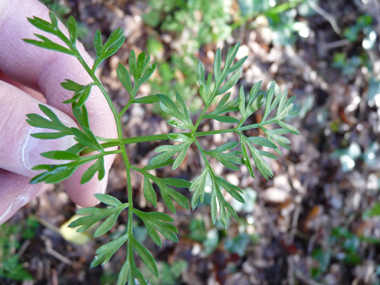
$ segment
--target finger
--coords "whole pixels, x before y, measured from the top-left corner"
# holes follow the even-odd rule
[[[0,147],[3,151],[0,152],[0,168],[24,176],[31,178],[37,175],[39,172],[31,170],[32,167],[41,164],[54,164],[59,163],[55,160],[47,159],[41,156],[40,153],[54,150],[65,150],[77,143],[72,136],[66,136],[60,139],[48,140],[42,140],[30,136],[31,133],[46,132],[46,129],[35,128],[26,123],[26,115],[32,113],[40,114],[41,116],[45,116],[39,108],[39,101],[29,96],[15,87],[4,82],[0,81]],[[79,168],[70,179],[64,182],[65,187],[71,199],[76,203],[82,206],[93,206],[98,202],[92,194],[99,193],[104,193],[106,186],[108,175],[100,182],[95,175],[88,183],[81,185],[80,180],[83,173],[92,163],[87,163]],[[76,123],[66,114],[49,106],[57,115],[61,122],[70,127],[77,127]],[[110,169],[110,164],[105,167]],[[112,163],[110,160],[106,163]],[[0,179],[0,185],[3,183]]]
[[[28,38],[33,38],[33,33],[40,33],[55,41],[55,37],[35,29],[25,18],[35,16],[48,20],[48,9],[37,1],[5,0],[0,7],[0,49],[5,52],[0,53],[0,65],[3,72],[13,79],[43,93],[49,104],[71,115],[70,107],[61,103],[72,96],[72,92],[67,91],[60,86],[60,82],[67,78],[84,85],[92,80],[74,57],[64,54],[46,50],[25,43],[21,39]],[[96,135],[103,137],[116,138],[117,134],[114,117],[105,99],[99,90],[94,87],[91,95],[86,104],[88,111],[91,128]],[[88,184],[80,185],[80,177],[86,167],[82,167],[69,179],[64,184],[71,198],[80,205],[87,205],[88,201],[95,202],[92,193],[104,192],[105,188],[99,191],[99,187],[104,187],[106,182],[98,182],[99,186],[93,189],[93,185],[97,183],[96,179],[91,180]],[[78,48],[88,64],[92,62],[89,56],[84,50],[83,46],[79,43]],[[105,157],[105,166],[108,171],[114,159],[114,155]]]
[[[30,169],[38,164],[53,163],[58,163],[54,160],[49,160],[40,156],[40,153],[55,150],[65,150],[76,143],[72,136],[68,136],[55,140],[41,140],[30,136],[31,133],[44,132],[47,130],[31,127],[26,121],[26,114],[35,113],[45,117],[47,116],[39,109],[40,102],[17,88],[0,80],[0,150],[0,168],[31,178],[39,173]],[[53,107],[50,107],[57,115],[64,124],[70,127],[77,127],[77,125],[71,117]]]
[[[0,169],[0,179],[1,183],[0,194],[0,225],[5,222],[15,214],[20,208],[33,199],[47,188],[45,184],[29,184],[29,178],[13,173]]]
[[[46,103],[46,100],[44,96],[39,92],[35,90],[25,86],[20,83],[9,77],[3,72],[2,72],[0,68],[0,80],[12,85],[16,87],[29,95],[34,98],[42,102],[42,103]]]
[[[0,51],[0,66],[5,74],[22,84],[41,92],[46,98],[48,104],[71,115],[71,106],[61,103],[65,100],[71,98],[72,92],[68,91],[61,87],[60,83],[66,79],[70,79],[81,84],[86,84],[92,81],[92,80],[77,59],[69,55],[44,49],[26,43],[21,39],[30,38],[34,38],[34,33],[40,33],[57,42],[57,38],[52,35],[41,31],[35,28],[27,21],[27,17],[34,16],[49,20],[48,11],[45,6],[37,1],[13,0],[5,0],[3,8],[0,7]],[[103,137],[116,137],[117,133],[114,118],[105,98],[97,87],[93,87],[93,91],[86,105],[88,110],[91,127],[96,134]],[[78,49],[87,63],[91,66],[92,61],[89,55],[85,51],[82,45],[78,42]],[[67,31],[63,26],[62,30]]]

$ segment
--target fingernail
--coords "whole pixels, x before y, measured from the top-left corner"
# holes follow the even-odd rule
[[[25,146],[24,151],[24,162],[26,166],[30,169],[36,165],[45,164],[61,164],[69,162],[65,161],[60,160],[60,161],[44,158],[40,154],[44,152],[60,150],[66,150],[72,146],[76,143],[73,136],[67,136],[57,139],[50,139],[46,140],[38,139],[30,136]],[[45,132],[49,132],[50,130],[39,128],[33,128],[30,134]]]
[[[17,211],[22,207],[28,202],[28,199],[25,197],[18,197],[20,198],[13,199],[9,206],[8,207],[2,215],[1,213],[0,220],[0,225],[7,221],[7,220],[13,216],[16,211]]]

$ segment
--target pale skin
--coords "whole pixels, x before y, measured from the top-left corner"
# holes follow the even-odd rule
[[[37,105],[43,103],[56,112],[61,121],[72,127],[77,126],[72,114],[70,104],[66,105],[61,102],[72,97],[72,92],[62,88],[60,84],[67,78],[83,85],[92,81],[76,58],[65,54],[47,50],[26,43],[21,39],[35,39],[34,33],[41,33],[56,42],[55,36],[39,31],[27,21],[28,17],[36,16],[49,21],[48,10],[45,6],[36,0],[0,0],[0,225],[12,217],[20,208],[40,194],[47,188],[45,184],[29,184],[30,179],[39,173],[29,168],[47,161],[38,156],[41,152],[60,149],[66,149],[76,142],[70,137],[66,137],[57,141],[31,139],[30,133],[40,132],[26,123],[26,115],[32,113],[43,114]],[[94,88],[86,104],[89,114],[90,126],[95,135],[102,137],[116,138],[117,134],[114,117],[99,89]],[[93,206],[98,202],[94,196],[95,193],[104,193],[108,178],[108,173],[102,181],[98,181],[96,175],[88,184],[80,185],[81,174],[90,166],[86,164],[77,170],[72,177],[63,182],[64,187],[72,201],[83,207]],[[92,60],[79,42],[77,47],[87,62],[91,66]],[[113,155],[105,157],[105,165],[108,172],[114,159]]]

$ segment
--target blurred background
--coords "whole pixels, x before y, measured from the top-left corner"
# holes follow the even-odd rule
[[[288,135],[292,149],[283,149],[284,156],[270,162],[274,172],[274,178],[267,181],[258,172],[254,181],[245,169],[234,172],[223,167],[216,161],[211,161],[215,172],[243,189],[246,205],[231,201],[239,216],[239,220],[231,218],[228,231],[219,224],[213,227],[207,200],[193,211],[178,207],[175,225],[179,228],[179,244],[166,240],[161,248],[154,245],[140,221],[135,221],[135,237],[148,247],[158,263],[160,278],[155,278],[139,260],[139,266],[151,284],[212,284],[218,285],[281,284],[380,284],[380,144],[380,51],[380,3],[376,0],[283,0],[146,0],[142,1],[114,0],[41,0],[64,22],[73,14],[80,26],[80,40],[94,57],[93,35],[98,28],[105,37],[121,26],[127,39],[121,49],[100,67],[100,77],[119,110],[128,102],[128,95],[117,78],[116,69],[118,62],[126,64],[131,50],[148,52],[159,65],[151,80],[140,89],[139,96],[162,93],[173,97],[178,92],[189,104],[192,115],[196,119],[202,103],[198,93],[196,70],[199,59],[204,63],[207,71],[211,71],[215,51],[219,46],[224,57],[228,48],[241,40],[238,58],[247,56],[242,77],[232,93],[235,98],[241,84],[247,91],[261,79],[265,88],[275,79],[279,91],[288,88],[289,96],[297,96],[295,102],[300,113],[287,121],[301,131],[300,136]],[[127,218],[123,212],[115,227],[106,235],[96,239],[86,234],[75,234],[64,226],[75,213],[76,207],[68,198],[61,185],[52,185],[50,190],[26,206],[5,225],[0,226],[0,284],[115,284],[126,253],[121,248],[106,266],[88,269],[97,247],[124,232]],[[158,106],[136,104],[123,117],[125,137],[165,133],[171,130]],[[174,177],[192,180],[200,173],[200,158],[195,148],[191,148],[184,163],[174,171],[168,167],[155,172],[160,177]],[[117,157],[110,174],[108,193],[126,202],[126,176],[121,158]],[[159,143],[129,144],[127,149],[132,162],[138,166],[145,166]],[[154,207],[144,199],[142,188],[143,178],[136,174],[133,179],[134,202],[139,210],[152,211]],[[203,143],[211,149],[230,139],[228,135],[203,138]],[[212,121],[199,126],[202,130],[228,128],[228,124]],[[249,119],[248,123],[260,122],[262,109]],[[254,129],[249,135],[263,135]],[[159,209],[167,212],[166,207],[159,203]],[[182,194],[191,197],[187,189]]]

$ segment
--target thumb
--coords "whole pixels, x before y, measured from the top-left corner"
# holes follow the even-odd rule
[[[35,113],[45,117],[38,106],[41,102],[31,97],[27,94],[13,86],[0,80],[0,150],[0,168],[15,173],[29,177],[33,177],[39,173],[30,169],[34,166],[40,164],[56,163],[57,161],[44,158],[39,153],[54,150],[65,150],[76,143],[72,136],[67,136],[59,139],[49,140],[43,140],[30,137],[30,133],[45,132],[50,130],[35,128],[26,123],[26,115],[30,113]],[[76,123],[66,114],[52,107],[48,107],[53,110],[64,124],[70,127],[77,127]]]

